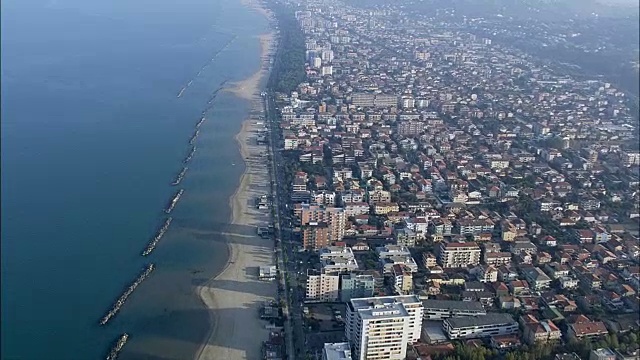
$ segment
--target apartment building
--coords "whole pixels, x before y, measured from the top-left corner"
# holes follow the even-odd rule
[[[327,223],[310,223],[301,227],[301,232],[303,244],[303,247],[307,250],[317,251],[324,247],[330,245],[329,234],[329,229]]]
[[[349,342],[353,344],[353,357],[357,360],[404,360],[406,356],[407,346],[410,341],[408,328],[410,317],[405,308],[399,303],[387,303],[361,309],[347,307],[347,322],[346,335]]]
[[[394,95],[381,94],[367,93],[355,93],[351,95],[351,104],[357,107],[389,107],[398,105],[398,96]]]
[[[559,340],[561,338],[562,334],[561,330],[550,320],[546,320],[540,321],[534,318],[530,321],[529,321],[524,324],[524,339],[530,344],[551,342]]]
[[[457,268],[466,267],[469,265],[478,265],[480,262],[481,251],[479,246],[474,242],[463,243],[455,242],[453,243],[442,243],[440,247],[439,256],[440,265],[446,268]]]
[[[522,270],[522,271],[524,277],[532,287],[532,289],[537,291],[549,288],[552,281],[552,279],[547,276],[542,270],[536,267],[529,267],[531,268],[526,268]]]
[[[623,152],[622,155],[622,161],[624,165],[624,166],[629,167],[635,165],[639,165],[640,163],[640,152]]]
[[[585,321],[580,323],[569,324],[567,334],[569,339],[573,338],[579,340],[586,338],[591,338],[605,336],[608,332],[604,323],[600,321]]]
[[[398,229],[394,229],[393,234],[395,240],[397,245],[402,246],[411,247],[415,246],[418,238],[416,233],[412,230],[408,228],[402,228]]]
[[[389,191],[381,190],[375,190],[368,193],[368,198],[369,204],[383,203],[387,203],[391,201],[391,195]]]
[[[339,297],[339,282],[340,278],[339,273],[331,272],[319,271],[311,269],[307,271],[306,298],[307,301],[327,302],[337,301]]]
[[[511,315],[502,313],[492,313],[483,316],[469,317],[470,316],[460,317],[454,317],[443,320],[443,330],[451,340],[462,339],[479,338],[498,335],[508,335],[518,333],[518,325]]]
[[[430,269],[436,266],[437,264],[437,260],[435,256],[429,252],[425,251],[424,253],[423,251],[422,261],[423,265],[426,269]]]
[[[494,222],[488,219],[461,219],[456,222],[460,230],[460,234],[465,235],[474,235],[486,232],[492,232],[494,228]]]
[[[405,295],[403,296],[394,296],[352,299],[347,305],[346,323],[345,332],[346,337],[352,345],[354,358],[360,360],[371,360],[404,359],[406,355],[407,344],[420,340],[423,315],[422,303],[416,295]]]
[[[411,270],[408,266],[401,264],[397,264],[392,266],[392,274],[394,281],[394,289],[396,293],[400,295],[409,294],[413,291],[413,274]]]
[[[349,274],[344,274],[340,276],[340,301],[345,303],[355,298],[365,298],[373,296],[375,288],[375,280],[372,275],[351,273]]]
[[[340,192],[340,201],[343,206],[350,203],[360,203],[364,202],[364,191],[360,189],[357,189],[353,190],[347,190]]]
[[[335,207],[327,207],[320,205],[314,205],[302,204],[299,211],[300,223],[302,226],[314,223],[323,223],[327,224],[328,232],[328,240],[331,242],[341,241],[344,236],[346,221],[346,216],[344,209]]]
[[[512,254],[509,252],[491,252],[487,251],[484,255],[484,263],[488,265],[498,266],[506,265],[510,265],[511,263]]]
[[[398,123],[397,131],[399,135],[404,136],[415,136],[420,134],[424,131],[425,125],[423,122],[417,121],[403,121]]]
[[[472,316],[479,316],[487,314],[484,308],[480,302],[470,301],[440,300],[426,299],[428,300],[422,300],[424,311],[424,318],[427,320],[441,320],[453,317]]]
[[[394,212],[398,212],[399,210],[399,206],[397,203],[387,202],[377,202],[376,204],[375,202],[373,209],[375,214],[380,215],[389,214],[387,213]]]
[[[394,265],[405,265],[413,272],[418,272],[418,265],[412,257],[410,252],[407,247],[395,245],[387,245],[385,246],[376,248],[376,252],[378,253],[380,263],[384,273],[388,274],[392,273],[392,269]]]
[[[359,269],[358,265],[351,248],[344,246],[329,246],[320,250],[320,260],[322,268],[325,272],[350,272]]]

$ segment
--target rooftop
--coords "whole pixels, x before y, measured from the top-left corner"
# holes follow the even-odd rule
[[[344,359],[348,360],[352,359],[350,346],[348,342],[344,342],[342,343],[325,343],[323,353],[324,359],[329,360],[344,360]]]
[[[485,310],[480,302],[466,301],[444,300],[438,300],[428,299],[426,300],[422,300],[423,305],[425,309],[435,309],[458,310],[462,310],[484,312]]]
[[[400,295],[398,296],[372,297],[368,298],[357,298],[351,300],[351,306],[355,309],[361,309],[372,308],[378,306],[383,306],[387,304],[401,303],[406,304],[412,304],[421,303],[417,295]]]
[[[380,319],[402,317],[408,317],[409,315],[407,311],[404,306],[400,303],[386,303],[370,307],[358,308],[358,312],[363,319]]]
[[[472,317],[454,317],[444,320],[452,326],[450,327],[458,328],[493,325],[506,324],[516,323],[512,316],[507,314],[497,313],[492,313],[480,316]]]

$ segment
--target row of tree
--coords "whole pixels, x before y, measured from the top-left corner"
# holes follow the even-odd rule
[[[295,15],[291,9],[279,3],[273,3],[272,7],[278,22],[280,33],[278,48],[268,85],[271,90],[287,94],[296,89],[299,84],[305,80],[306,75],[304,66],[305,62],[305,42],[304,35],[296,22]]]

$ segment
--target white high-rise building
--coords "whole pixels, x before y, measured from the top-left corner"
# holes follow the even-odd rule
[[[352,345],[354,359],[361,360],[396,360],[405,359],[406,355],[407,345],[420,339],[423,316],[423,305],[417,296],[413,295],[380,297],[353,299],[347,304],[345,335]]]
[[[321,53],[321,58],[324,63],[330,63],[332,62],[334,58],[334,54],[332,50],[323,50]]]
[[[321,67],[322,63],[322,59],[319,57],[317,57],[313,59],[313,67],[319,69]]]

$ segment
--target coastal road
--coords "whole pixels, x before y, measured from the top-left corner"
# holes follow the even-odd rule
[[[288,360],[296,359],[291,320],[290,306],[291,302],[288,286],[286,279],[289,273],[284,261],[285,257],[284,255],[281,226],[281,206],[282,202],[280,185],[281,183],[278,168],[278,153],[276,147],[278,142],[276,129],[278,125],[276,116],[272,109],[272,100],[268,93],[263,100],[264,105],[265,117],[269,124],[271,137],[269,146],[269,150],[271,157],[271,173],[272,188],[274,199],[274,221],[275,235],[277,240],[278,264],[278,268],[281,275],[280,279],[284,294],[285,303],[283,307],[283,314],[285,317],[284,329],[285,333],[285,347]]]
[[[270,123],[273,125],[271,133],[271,151],[273,163],[276,165],[274,173],[277,180],[275,183],[278,195],[276,199],[279,230],[280,248],[287,256],[282,258],[285,262],[288,279],[286,282],[287,289],[286,298],[288,302],[289,309],[288,316],[291,326],[292,348],[296,350],[291,353],[293,358],[304,359],[306,357],[304,324],[302,312],[302,302],[298,289],[297,275],[299,266],[297,262],[298,258],[297,254],[294,250],[294,242],[287,219],[287,215],[290,211],[287,208],[288,202],[288,188],[284,178],[283,169],[277,165],[285,163],[282,157],[282,152],[278,150],[279,138],[279,132],[277,131],[278,121],[275,111],[273,100],[270,96],[267,100],[266,105],[271,112],[269,114]]]
[[[298,255],[294,250],[296,245],[291,232],[291,228],[288,217],[291,212],[287,207],[289,200],[288,187],[283,173],[284,169],[279,165],[285,163],[281,151],[278,150],[279,138],[278,123],[273,98],[268,96],[266,105],[269,112],[269,120],[272,125],[271,138],[271,147],[272,161],[276,165],[274,173],[276,180],[274,185],[276,186],[278,195],[276,199],[279,230],[280,247],[286,257],[283,256],[288,276],[286,298],[288,299],[289,313],[289,318],[291,322],[293,347],[296,351],[292,353],[298,359],[306,359],[305,338],[302,298],[298,287]]]

